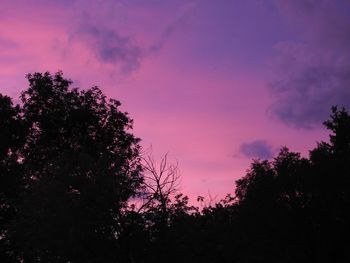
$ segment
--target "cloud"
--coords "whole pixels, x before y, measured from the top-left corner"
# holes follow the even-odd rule
[[[274,77],[270,84],[270,88],[274,101],[269,110],[280,120],[291,125],[304,128],[312,128],[321,123],[328,117],[331,105],[350,107],[350,13],[343,10],[350,10],[350,6],[343,1],[318,1],[314,0],[302,1],[280,1],[278,5],[280,9],[299,33],[300,42],[287,41],[276,44],[276,56],[271,61]]]
[[[116,29],[107,25],[103,25],[93,22],[94,20],[89,13],[85,12],[79,18],[80,22],[70,34],[70,38],[76,40],[85,42],[86,46],[91,49],[99,61],[112,64],[118,66],[122,73],[129,73],[139,68],[143,59],[153,55],[163,49],[164,46],[175,32],[185,26],[188,18],[195,5],[193,4],[188,4],[183,6],[179,13],[161,32],[160,36],[153,41],[149,46],[139,44],[134,38],[122,34]]]
[[[115,73],[119,72],[127,74],[139,69],[142,64],[143,60],[160,52],[169,41],[169,39],[181,29],[187,26],[187,20],[196,5],[193,3],[177,3],[170,4],[166,3],[160,5],[133,3],[125,3],[121,1],[108,0],[102,1],[78,0],[66,0],[56,3],[52,0],[44,5],[54,6],[52,10],[59,10],[65,17],[62,22],[60,18],[57,19],[67,32],[68,43],[62,44],[65,54],[70,53],[77,53],[74,47],[83,48],[78,53],[82,53],[86,50],[89,57],[86,61],[87,64],[94,60],[99,64],[104,64],[112,70],[116,69]],[[153,33],[149,34],[149,29],[153,29]]]
[[[269,159],[273,157],[273,149],[272,147],[267,141],[263,140],[257,140],[250,142],[241,144],[239,150],[239,152],[245,156],[245,157],[252,158]]]
[[[133,39],[129,37],[120,35],[117,31],[110,30],[100,26],[99,27],[86,23],[79,27],[78,30],[73,33],[73,38],[77,38],[81,41],[85,41],[88,47],[90,47],[98,59],[103,62],[118,65],[122,73],[128,73],[135,70],[139,68],[141,60],[143,56],[143,49],[133,41]]]

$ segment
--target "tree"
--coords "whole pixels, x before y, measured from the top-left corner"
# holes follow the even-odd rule
[[[150,258],[155,261],[162,259],[165,251],[163,247],[168,245],[168,232],[171,221],[172,210],[174,209],[171,198],[177,193],[180,182],[180,174],[178,168],[178,164],[172,164],[168,162],[168,155],[166,154],[163,156],[158,164],[151,154],[142,158],[142,165],[144,173],[143,191],[141,195],[141,204],[137,211],[142,213],[142,215],[145,221],[145,228],[146,228],[150,239],[149,250],[152,251]]]
[[[143,162],[144,175],[143,202],[137,211],[142,211],[143,218],[145,219],[145,224],[149,237],[149,241],[144,258],[145,262],[184,262],[189,258],[191,249],[188,246],[191,239],[186,239],[186,235],[196,216],[199,215],[198,208],[189,205],[189,198],[179,192],[181,178],[177,162],[174,164],[169,162],[168,154],[165,154],[158,163],[151,154],[142,158]]]
[[[143,164],[143,168],[145,172],[144,181],[143,183],[144,187],[143,198],[144,196],[144,204],[140,207],[143,208],[152,207],[158,209],[162,219],[165,223],[167,219],[168,215],[168,209],[171,198],[178,190],[180,182],[180,174],[178,168],[178,164],[169,164],[168,160],[168,156],[166,153],[161,159],[159,165],[155,162],[154,158],[150,155],[146,157],[142,158]]]
[[[350,179],[349,175],[350,167],[350,115],[344,108],[340,109],[336,107],[332,107],[332,111],[329,119],[323,123],[331,132],[328,142],[320,142],[316,148],[310,152],[310,159],[312,166],[312,182],[309,192],[312,197],[310,204],[310,210],[312,214],[314,236],[313,240],[315,244],[313,248],[317,256],[315,260],[326,260],[336,262],[348,262],[350,257],[348,252],[350,248]]]
[[[11,242],[9,239],[9,225],[15,214],[16,208],[16,204],[23,186],[22,181],[22,171],[23,165],[16,159],[18,158],[17,154],[20,147],[23,143],[24,134],[26,129],[20,114],[20,108],[17,106],[13,106],[11,98],[0,94],[0,174],[0,261],[3,262],[13,260],[14,252]]]
[[[71,88],[72,82],[64,78],[61,72],[52,75],[47,72],[28,74],[29,88],[21,94],[22,105],[11,108],[7,98],[1,102],[1,114],[9,116],[9,120],[15,122],[20,116],[27,130],[16,137],[14,131],[8,131],[14,139],[13,144],[20,143],[15,150],[2,149],[2,155],[10,151],[16,163],[22,167],[21,176],[24,185],[20,200],[17,205],[17,212],[8,235],[17,247],[21,248],[18,260],[30,262],[110,262],[122,256],[118,252],[118,236],[120,232],[119,221],[129,198],[135,194],[142,181],[139,151],[139,139],[130,133],[132,121],[126,113],[119,110],[120,102],[110,99],[109,101],[97,87],[81,91],[75,88]],[[6,138],[1,138],[3,146]],[[7,133],[3,128],[1,133]],[[2,157],[2,163],[7,158]]]

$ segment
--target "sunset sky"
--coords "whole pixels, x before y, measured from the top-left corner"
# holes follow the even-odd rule
[[[97,84],[109,97],[122,101],[122,110],[127,111],[134,120],[134,134],[141,138],[144,149],[152,146],[156,159],[167,152],[171,161],[178,161],[182,176],[182,191],[193,198],[199,195],[220,198],[234,189],[234,181],[243,176],[253,158],[272,158],[283,145],[306,156],[319,140],[327,140],[327,133],[321,124],[329,115],[331,105],[350,106],[350,1],[344,0],[141,0],[0,0],[0,92],[17,99],[20,92],[28,86],[25,77],[27,73],[49,71],[53,73],[60,70],[80,88],[88,88]]]

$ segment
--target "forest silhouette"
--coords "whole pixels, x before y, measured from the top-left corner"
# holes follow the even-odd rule
[[[15,105],[10,97],[0,94],[0,262],[69,262],[73,263],[112,262],[134,263],[163,262],[223,263],[228,262],[334,262],[344,263],[350,261],[350,114],[343,108],[332,107],[329,120],[323,123],[330,132],[329,142],[319,142],[316,148],[311,150],[307,159],[284,146],[273,160],[254,160],[244,177],[236,181],[235,191],[219,202],[200,209],[189,204],[189,198],[177,191],[179,177],[176,165],[170,165],[165,155],[158,165],[151,157],[143,155],[139,139],[132,134],[132,120],[127,113],[119,109],[120,101],[109,99],[96,87],[86,90],[72,89],[72,82],[64,78],[62,72],[51,74],[47,72],[26,75],[30,85],[21,95],[21,104]]]

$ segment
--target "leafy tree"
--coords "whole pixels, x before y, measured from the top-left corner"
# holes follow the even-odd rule
[[[272,161],[254,161],[246,176],[237,181],[236,187],[237,209],[237,219],[235,223],[240,230],[237,238],[242,237],[242,247],[239,258],[251,262],[349,262],[348,252],[350,248],[350,215],[350,180],[348,175],[350,168],[350,117],[345,109],[339,110],[333,106],[330,119],[324,123],[327,128],[331,130],[330,143],[322,142],[318,144],[317,148],[311,151],[309,159],[301,158],[300,154],[291,152],[286,148],[282,148],[278,156]]]
[[[323,123],[331,132],[329,142],[321,142],[315,149],[310,152],[310,158],[312,165],[312,184],[310,184],[309,191],[312,197],[310,205],[310,209],[312,216],[313,242],[314,246],[312,246],[315,256],[315,260],[326,260],[336,262],[349,262],[350,256],[348,252],[350,249],[350,181],[349,173],[350,169],[350,117],[348,112],[343,108],[339,110],[337,107],[333,107],[330,119]]]
[[[83,91],[71,87],[72,82],[64,78],[60,71],[54,75],[37,73],[27,75],[29,82],[29,88],[21,94],[22,105],[11,108],[8,99],[1,101],[1,115],[9,115],[8,119],[15,123],[19,115],[27,130],[17,136],[10,130],[2,130],[3,136],[9,135],[20,142],[15,151],[2,148],[2,162],[4,162],[4,153],[11,151],[14,161],[22,167],[21,174],[24,186],[11,229],[11,238],[21,250],[18,259],[28,262],[110,262],[119,258],[117,237],[120,233],[119,221],[129,198],[135,194],[142,180],[140,173],[141,169],[139,162],[139,140],[128,131],[132,128],[132,121],[127,114],[119,110],[120,103],[115,100],[107,100],[101,91],[96,87]]]
[[[24,134],[26,129],[23,121],[20,115],[20,108],[17,106],[13,106],[12,100],[8,97],[0,95],[0,177],[0,254],[0,261],[3,262],[9,261],[14,255],[13,248],[8,236],[9,224],[13,219],[15,214],[17,201],[19,197],[18,193],[22,190],[22,170],[23,166],[19,163],[17,154],[24,141]]]

